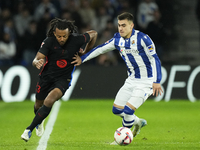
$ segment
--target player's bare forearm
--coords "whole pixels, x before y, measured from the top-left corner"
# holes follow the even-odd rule
[[[82,54],[83,55],[90,51],[93,47],[96,41],[97,37],[97,35],[98,35],[96,31],[92,30],[91,31],[87,31],[87,32],[90,36],[90,40],[87,44]]]

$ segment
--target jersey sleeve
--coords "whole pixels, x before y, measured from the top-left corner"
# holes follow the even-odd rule
[[[90,41],[90,37],[88,33],[83,33],[85,34],[73,34],[73,35],[76,40],[75,39],[77,46],[78,44],[81,48],[85,47],[86,44]]]
[[[114,40],[114,38],[113,38],[108,41],[100,45],[99,45],[91,50],[87,53],[86,54],[81,56],[82,61],[83,63],[87,61],[100,55],[113,50],[115,49]]]
[[[88,33],[84,33],[86,34],[83,34],[84,40],[85,38],[85,43],[83,45],[82,44],[80,48],[84,50],[87,44],[90,40],[90,37]]]
[[[88,33],[84,33],[83,35],[85,39],[85,43],[88,43],[90,41],[90,37]]]
[[[151,55],[154,60],[153,59],[154,63],[154,68],[156,77],[155,82],[156,83],[160,83],[162,77],[161,68],[161,63],[159,57],[157,55],[155,46],[153,42],[149,36],[144,34],[143,35],[142,41],[145,43],[141,45],[146,49],[146,50],[149,54],[150,55]]]
[[[147,51],[150,55],[154,56],[152,55],[156,54],[156,49],[154,44],[150,37],[147,35],[143,34],[142,41],[143,39],[144,45],[141,45],[145,48],[143,49],[147,49]]]
[[[50,45],[51,47],[52,41],[48,36],[42,43],[40,48],[38,52],[39,52],[45,55],[46,57],[48,55],[50,48],[49,49]]]
[[[153,56],[155,60],[155,64],[156,70],[155,68],[156,72],[156,79],[154,83],[160,83],[160,82],[162,78],[161,68],[161,64],[160,60],[157,55],[158,54],[154,54]]]

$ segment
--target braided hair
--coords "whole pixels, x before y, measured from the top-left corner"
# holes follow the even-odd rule
[[[56,18],[54,20],[53,18],[50,22],[50,27],[47,33],[47,37],[50,37],[54,35],[54,33],[53,33],[57,27],[59,30],[64,30],[68,28],[71,35],[71,33],[77,33],[77,28],[74,24],[74,21],[67,21],[66,19],[62,19]]]

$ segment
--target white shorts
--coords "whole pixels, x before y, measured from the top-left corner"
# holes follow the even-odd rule
[[[128,102],[136,108],[136,109],[140,107],[153,92],[152,86],[153,84],[153,79],[136,79],[129,76],[126,80],[124,84],[120,89],[117,94],[115,99],[114,104],[121,106],[125,106],[127,102]]]

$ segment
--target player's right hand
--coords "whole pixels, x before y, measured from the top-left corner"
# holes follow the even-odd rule
[[[154,95],[157,96],[160,94],[160,96],[163,92],[162,88],[160,84],[161,83],[153,83],[153,97]]]
[[[35,64],[36,68],[39,69],[43,66],[44,62],[44,59],[40,59],[36,61]]]

